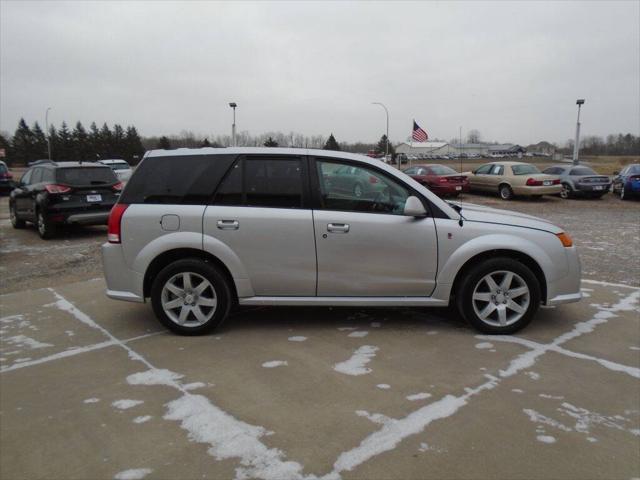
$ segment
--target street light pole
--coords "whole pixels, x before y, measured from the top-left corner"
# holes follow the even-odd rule
[[[236,141],[236,119],[235,117],[237,104],[234,102],[229,103],[229,105],[233,110],[233,114],[232,133],[232,144],[235,148],[237,146]]]
[[[389,154],[389,115],[387,107],[382,103],[378,102],[372,102],[372,104],[380,105],[384,108],[386,115],[386,144],[385,161],[386,161]],[[397,167],[400,168],[400,165]]]
[[[576,127],[576,133],[574,146],[573,153],[573,165],[578,165],[579,161],[579,152],[580,130],[580,116],[581,106],[585,103],[585,99],[579,99],[575,102],[578,106],[577,120]]]
[[[48,154],[48,158],[51,162],[51,150],[50,135],[48,123],[48,114],[51,109],[51,107],[46,108],[45,119],[45,127],[47,134]]]

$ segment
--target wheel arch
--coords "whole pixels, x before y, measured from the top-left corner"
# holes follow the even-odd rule
[[[234,279],[226,265],[218,258],[212,254],[203,250],[192,248],[175,248],[161,253],[152,260],[145,271],[143,283],[143,292],[144,298],[150,297],[152,284],[159,272],[165,267],[175,261],[187,258],[196,258],[210,263],[216,266],[220,270],[227,281],[232,294],[232,300],[236,304],[238,296],[236,285]]]
[[[499,248],[478,253],[467,260],[456,274],[451,291],[451,296],[455,295],[463,278],[472,267],[485,260],[498,257],[506,257],[519,261],[529,268],[535,276],[539,283],[542,302],[545,302],[547,297],[547,280],[543,270],[535,259],[527,254],[520,251],[502,248]]]

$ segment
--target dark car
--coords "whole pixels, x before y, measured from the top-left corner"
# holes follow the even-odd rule
[[[631,164],[626,167],[616,175],[613,181],[613,192],[619,194],[621,199],[625,200],[634,197],[640,196],[640,164]]]
[[[9,204],[11,222],[14,228],[24,228],[27,221],[36,225],[40,236],[44,239],[49,239],[54,235],[58,227],[67,224],[90,225],[106,225],[111,208],[117,201],[122,188],[112,169],[102,164],[80,162],[50,162],[36,165],[27,170],[10,195]]]
[[[591,168],[584,165],[560,164],[546,168],[543,173],[551,175],[555,175],[559,176],[562,186],[562,190],[560,196],[565,199],[578,196],[596,198],[600,198],[610,191],[611,182],[608,176],[604,175],[600,175]]]
[[[456,197],[461,193],[469,191],[469,183],[466,176],[460,174],[450,167],[437,164],[432,165],[420,165],[404,170],[404,172],[439,196],[451,196]]]
[[[2,161],[0,161],[0,194],[9,193],[13,188],[13,177],[9,171],[7,165]]]

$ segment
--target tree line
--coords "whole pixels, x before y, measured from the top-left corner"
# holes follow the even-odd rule
[[[123,127],[117,123],[111,129],[105,122],[100,129],[93,121],[87,130],[79,120],[71,130],[64,120],[58,128],[51,124],[47,135],[36,121],[31,127],[21,118],[14,134],[10,139],[0,135],[0,148],[5,148],[5,159],[9,165],[25,165],[32,161],[49,158],[49,147],[52,160],[65,161],[95,161],[100,159],[117,158],[124,159],[131,163],[135,164],[141,159],[145,150],[142,140],[134,126]]]

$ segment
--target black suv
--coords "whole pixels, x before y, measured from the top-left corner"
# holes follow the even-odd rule
[[[91,225],[106,225],[111,208],[117,201],[123,186],[118,180],[112,169],[104,165],[90,162],[41,162],[27,170],[10,195],[9,204],[11,222],[14,228],[24,228],[27,221],[36,224],[40,236],[44,239],[49,239],[54,235],[57,227],[66,224]]]

